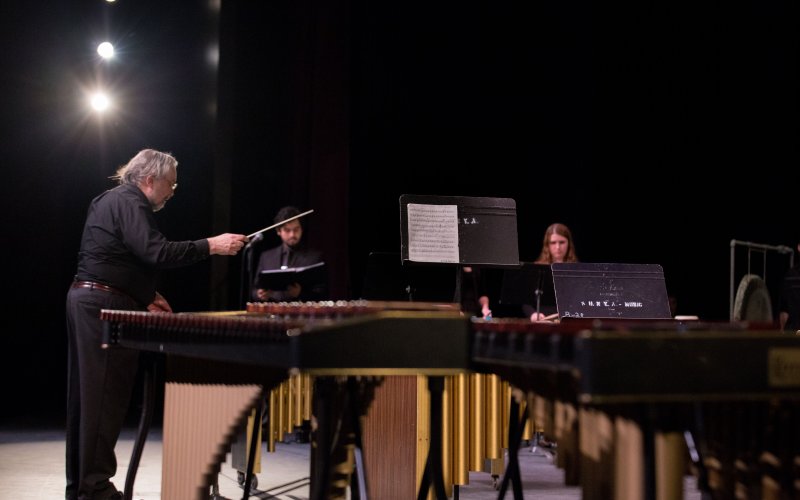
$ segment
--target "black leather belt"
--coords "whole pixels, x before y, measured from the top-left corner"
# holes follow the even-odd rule
[[[127,298],[128,294],[120,290],[110,286],[103,284],[95,282],[89,281],[74,281],[71,286],[71,288],[80,288],[95,289],[110,293],[113,293],[126,296]]]

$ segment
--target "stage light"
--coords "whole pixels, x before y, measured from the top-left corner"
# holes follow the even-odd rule
[[[209,65],[213,67],[213,68],[217,68],[219,64],[219,46],[216,44],[212,44],[207,47],[206,52],[206,59]]]
[[[111,59],[114,55],[114,49],[113,45],[109,42],[103,42],[97,46],[97,51],[100,56],[105,59]]]
[[[110,100],[106,94],[101,92],[95,92],[90,98],[90,102],[91,106],[95,111],[102,112],[106,111],[110,106]]]

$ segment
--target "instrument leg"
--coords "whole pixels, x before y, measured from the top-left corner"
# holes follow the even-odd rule
[[[314,399],[312,421],[311,448],[311,473],[310,496],[311,500],[322,500],[326,498],[329,485],[329,472],[331,463],[332,427],[333,412],[329,403],[334,396],[334,381],[329,377],[316,377],[314,381]]]
[[[243,495],[242,500],[247,500],[250,496],[250,491],[253,480],[253,471],[256,455],[256,448],[260,445],[259,438],[264,402],[264,394],[262,393],[259,397],[261,404],[256,406],[253,428],[251,436],[250,444],[247,462],[245,481],[243,487]]]
[[[705,415],[702,403],[694,403],[693,410],[693,414],[694,432],[690,431],[684,434],[693,464],[697,471],[697,487],[700,492],[702,497],[706,500],[711,499],[711,490],[709,482],[709,473],[705,463],[705,458],[708,453],[708,438],[705,427]]]
[[[126,477],[124,491],[124,500],[131,500],[133,495],[133,490],[135,479],[145,443],[152,420],[153,409],[155,397],[155,379],[157,371],[157,359],[149,355],[143,355],[144,369],[143,403],[139,426]]]
[[[511,482],[515,500],[520,500],[523,498],[522,491],[522,486],[518,456],[519,449],[521,444],[522,436],[528,416],[528,408],[526,407],[520,419],[515,418],[519,413],[519,403],[513,397],[510,404],[509,439],[509,462],[499,490],[498,499],[504,498],[509,482]]]
[[[368,495],[365,465],[363,457],[363,449],[361,425],[360,419],[361,415],[361,406],[364,402],[360,393],[359,381],[353,376],[348,379],[349,396],[350,402],[349,408],[355,448],[354,450],[355,468],[355,472],[351,486],[351,500],[367,500]]]
[[[351,483],[354,466],[353,462],[354,435],[353,424],[349,414],[351,406],[358,402],[359,398],[350,394],[345,379],[333,377],[315,377],[314,402],[314,413],[312,423],[311,464],[311,500],[336,500],[346,498],[347,488]]]

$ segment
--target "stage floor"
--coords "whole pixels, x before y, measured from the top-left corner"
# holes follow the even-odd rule
[[[17,424],[0,429],[0,498],[27,499],[51,499],[64,498],[64,463],[65,447],[63,430],[53,426],[21,425]],[[258,476],[258,489],[250,498],[299,500],[308,498],[309,444],[278,443],[276,453],[264,453],[262,457],[262,471]],[[564,486],[563,472],[555,467],[549,457],[533,452],[529,446],[520,452],[521,473],[526,497],[551,500],[575,500],[581,498],[580,488]],[[156,500],[160,498],[161,464],[161,429],[154,429],[148,438],[135,483],[134,500]],[[463,500],[484,500],[498,497],[491,477],[488,473],[471,472],[470,484],[459,487],[459,498]],[[118,472],[113,481],[119,489],[123,489],[135,432],[134,428],[125,428],[117,447]],[[219,479],[220,494],[231,499],[242,499],[242,491],[237,482],[237,472],[230,467],[230,455],[223,466]],[[684,499],[700,499],[694,480],[686,478]],[[507,491],[506,498],[513,498],[512,491]]]

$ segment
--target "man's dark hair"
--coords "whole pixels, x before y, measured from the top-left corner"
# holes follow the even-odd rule
[[[277,224],[285,220],[298,215],[301,213],[296,207],[292,206],[285,206],[279,210],[277,214],[274,219],[274,223]]]

